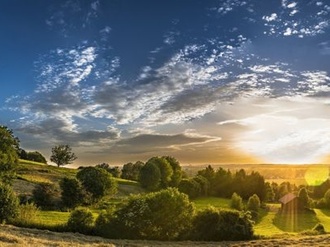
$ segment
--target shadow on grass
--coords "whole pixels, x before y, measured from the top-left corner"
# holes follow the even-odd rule
[[[301,210],[294,212],[283,212],[279,211],[276,215],[273,221],[273,224],[277,227],[283,231],[288,232],[299,232],[303,231],[310,230],[319,222],[314,211],[315,210],[310,210],[306,209],[308,210]]]

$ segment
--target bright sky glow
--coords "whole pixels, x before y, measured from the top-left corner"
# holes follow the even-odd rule
[[[177,157],[183,164],[212,163],[297,163],[302,164],[329,161],[330,153],[330,5],[326,0],[310,1],[213,0],[209,1],[152,0],[125,0],[117,1],[95,0],[42,0],[28,1],[0,1],[1,58],[0,65],[0,80],[2,87],[0,94],[1,107],[0,123],[12,128],[26,150],[38,150],[48,158],[52,146],[60,144],[70,144],[79,158],[74,165],[89,165],[105,162],[119,165],[129,161],[144,160],[156,155],[171,155]]]

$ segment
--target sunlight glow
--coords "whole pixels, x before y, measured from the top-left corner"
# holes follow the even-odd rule
[[[319,167],[321,166],[317,166],[315,167],[310,167],[306,172],[304,177],[308,185],[313,186],[321,185],[324,182],[329,178],[329,167],[325,166]]]

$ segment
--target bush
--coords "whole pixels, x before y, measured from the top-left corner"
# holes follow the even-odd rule
[[[9,220],[15,217],[18,213],[18,209],[19,201],[17,197],[12,189],[10,185],[0,183],[0,223],[5,222],[3,221]]]
[[[33,191],[33,200],[36,204],[37,206],[42,208],[43,209],[54,209],[58,208],[60,194],[57,188],[54,184],[48,183],[41,183],[37,185]]]
[[[18,215],[15,217],[14,222],[15,225],[24,226],[28,226],[37,222],[37,217],[36,217],[39,210],[37,206],[33,203],[25,203],[27,204],[23,204],[19,205],[18,211]]]
[[[193,179],[182,179],[180,183],[178,188],[180,192],[184,193],[188,195],[190,199],[193,199],[199,197],[201,194],[201,186],[198,182]]]
[[[94,220],[92,212],[89,209],[85,208],[78,208],[71,212],[70,216],[67,223],[68,228],[70,231],[82,233],[91,233],[94,221]]]
[[[103,217],[97,220],[96,225],[96,229],[100,229],[103,225],[104,229],[108,229],[110,230],[101,232],[102,236],[110,238],[143,239],[166,240],[173,240],[178,238],[189,229],[194,209],[192,204],[186,195],[173,188],[172,188],[140,196],[133,196],[126,205],[104,219]]]
[[[242,199],[237,193],[233,193],[232,197],[231,198],[230,207],[233,209],[239,210],[239,211],[243,210],[244,207]]]
[[[112,175],[105,170],[101,168],[93,167],[86,167],[82,169],[77,173],[77,178],[82,184],[85,190],[90,193],[94,202],[96,202],[106,195],[111,195],[116,193],[117,189],[117,185],[116,181],[112,178]]]
[[[86,198],[86,194],[83,189],[82,186],[78,180],[74,178],[68,178],[64,177],[60,182],[61,192],[61,198],[63,206],[69,208],[74,208],[80,205],[84,202]]]
[[[213,208],[209,208],[199,212],[194,218],[190,235],[190,239],[194,240],[203,241],[228,241],[247,240],[252,239],[253,235],[253,224],[249,214],[244,214],[237,212],[239,211],[220,210]]]
[[[260,208],[260,204],[261,205],[259,197],[255,194],[253,196],[249,197],[247,205],[247,210],[258,212]]]

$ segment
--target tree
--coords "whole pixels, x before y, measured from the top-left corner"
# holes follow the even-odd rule
[[[144,163],[140,161],[138,161],[133,164],[134,163],[130,163],[124,164],[121,173],[121,178],[131,180],[137,181],[139,180],[139,176],[141,168],[144,166]]]
[[[157,165],[153,163],[149,162],[147,162],[141,169],[139,179],[139,181],[142,187],[150,191],[154,191],[158,189],[160,185],[161,178],[161,174],[159,169]]]
[[[104,169],[111,174],[112,174],[113,177],[120,177],[120,170],[118,166],[112,167],[108,164],[106,163],[102,163],[95,166],[103,169]]]
[[[26,159],[28,160],[42,163],[47,164],[47,162],[45,158],[40,152],[36,151],[32,152],[28,152],[27,155]]]
[[[71,147],[68,145],[59,145],[52,148],[52,155],[50,156],[50,160],[55,163],[56,163],[58,167],[70,164],[75,160],[77,159],[76,155],[73,153]]]
[[[58,199],[60,194],[58,189],[54,184],[50,183],[39,183],[34,189],[32,193],[33,195],[33,199],[37,206],[42,208],[45,209],[53,209],[57,207],[59,202]]]
[[[6,220],[8,220],[15,217],[18,213],[19,200],[18,199],[15,194],[10,185],[2,183],[0,183],[0,223],[2,223]]]
[[[152,158],[148,160],[146,164],[153,163],[151,164],[155,164],[158,168],[160,172],[160,182],[159,187],[161,188],[165,188],[169,187],[173,173],[173,171],[172,167],[166,159],[162,157],[152,157]]]
[[[5,182],[10,182],[14,175],[14,169],[18,162],[19,143],[19,139],[13,135],[13,132],[5,126],[0,125],[0,181]]]
[[[242,199],[237,193],[233,193],[232,197],[231,198],[230,207],[232,208],[240,211],[243,210],[244,207]]]
[[[61,193],[61,197],[62,203],[65,207],[70,208],[74,208],[80,205],[84,202],[86,194],[80,182],[75,178],[70,178],[64,177],[60,182]]]
[[[169,163],[172,168],[172,173],[171,180],[169,183],[170,186],[173,187],[178,187],[182,178],[183,173],[179,162],[176,158],[169,156],[164,156],[161,158],[163,158]]]
[[[254,211],[254,212],[258,212],[261,204],[260,201],[259,197],[255,194],[250,197],[249,197],[247,205],[247,210]]]
[[[178,187],[179,191],[188,195],[190,199],[193,199],[199,197],[201,194],[201,186],[196,180],[192,179],[182,179]]]
[[[298,193],[299,207],[302,208],[308,208],[309,206],[309,199],[310,201],[307,189],[304,187],[300,189]]]
[[[93,167],[85,167],[78,172],[76,176],[77,178],[82,184],[85,190],[90,193],[94,202],[96,202],[100,199],[106,195],[110,195],[114,194],[117,190],[117,184],[110,173],[101,168]]]

